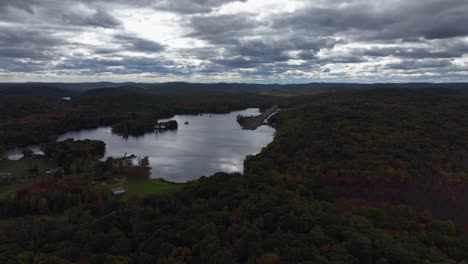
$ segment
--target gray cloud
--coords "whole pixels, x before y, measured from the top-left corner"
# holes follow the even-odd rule
[[[89,26],[107,28],[112,28],[119,27],[122,23],[104,10],[99,9],[91,14],[82,14],[75,12],[71,12],[62,16],[62,20],[68,24],[72,25],[81,26]]]
[[[9,0],[2,0],[0,3],[0,14],[4,13],[8,11],[8,8],[14,8],[22,10],[27,12],[31,14],[33,13],[32,5],[32,1],[24,0],[25,1]]]
[[[193,28],[191,33],[186,36],[205,40],[215,44],[238,44],[240,39],[244,37],[255,35],[255,31],[261,24],[261,22],[256,21],[254,16],[250,14],[242,13],[241,14],[231,15],[200,16],[195,16],[191,17],[188,26]]]
[[[405,60],[401,62],[388,64],[387,67],[391,69],[406,70],[418,69],[437,68],[449,67],[453,65],[451,61],[449,60],[445,60],[424,59],[420,60]]]
[[[269,23],[256,20],[254,15],[246,13],[234,15],[193,16],[190,21],[193,31],[187,36],[202,39],[208,42],[213,46],[223,48],[221,53],[207,52],[206,50],[202,50],[201,58],[211,60],[212,63],[231,68],[254,68],[259,66],[259,64],[269,64],[283,62],[296,58],[289,53],[296,51],[298,52],[298,58],[313,59],[317,59],[317,52],[325,48],[331,48],[338,42],[334,39],[325,37],[303,36],[297,36],[293,33],[287,32],[272,32],[269,27]]]
[[[427,0],[423,2],[405,1],[346,1],[330,1],[336,3],[326,7],[318,7],[312,4],[300,11],[280,16],[274,20],[274,28],[289,28],[300,32],[304,31],[318,35],[346,35],[353,39],[387,40],[392,39],[413,39],[424,38],[429,39],[448,38],[468,35],[468,28],[464,25],[468,25],[468,2],[463,0],[448,0],[444,1],[434,0]]]
[[[164,50],[164,46],[156,42],[137,37],[129,35],[125,35],[121,34],[122,35],[118,35],[114,36],[114,40],[118,43],[121,44],[123,49],[129,51],[145,52],[152,53],[158,53]]]
[[[55,36],[49,32],[39,32],[22,27],[11,28],[3,26],[4,27],[0,27],[0,57],[19,58],[49,59],[54,57],[54,52],[60,47],[65,44],[65,41],[60,38]]]
[[[355,80],[361,76],[373,81],[388,78],[413,78],[417,80],[424,77],[466,79],[468,66],[466,57],[468,53],[468,2],[464,0],[435,0],[415,1],[387,0],[339,0],[319,1],[297,0],[303,3],[295,10],[286,10],[277,0],[277,10],[257,9],[238,11],[219,12],[219,8],[226,4],[236,2],[239,6],[253,4],[255,0],[26,0],[1,0],[0,8],[0,74],[9,73],[19,75],[27,72],[41,74],[49,72],[64,76],[76,74],[93,76],[101,73],[120,74],[145,74],[186,78],[193,76],[209,77],[234,76],[240,80],[314,80],[317,76],[334,80]],[[160,24],[146,25],[154,28],[155,35],[137,34],[127,23],[129,19],[144,21],[145,17],[124,17],[125,10],[145,10],[145,15],[171,17],[177,32],[162,28]],[[172,42],[171,38],[181,38]],[[193,47],[186,43],[194,43]]]
[[[106,58],[87,58],[73,57],[63,62],[63,63],[54,67],[59,70],[73,70],[83,72],[90,74],[101,73],[131,74],[144,73],[149,73],[170,74],[177,73],[177,69],[172,61],[161,58],[155,59],[143,57],[130,57],[120,56],[122,57]]]
[[[415,59],[426,58],[442,58],[440,59],[449,58],[453,58],[460,57],[467,52],[460,49],[449,49],[442,47],[439,49],[435,49],[435,47],[430,48],[410,47],[406,47],[392,47],[380,48],[376,47],[364,49],[360,48],[356,49],[351,49],[350,52],[357,56],[386,57],[390,56]]]
[[[248,0],[158,0],[155,6],[156,9],[175,12],[187,14],[202,13],[209,13],[215,8],[227,3],[234,2],[245,2]]]

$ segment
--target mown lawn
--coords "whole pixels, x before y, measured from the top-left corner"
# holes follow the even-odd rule
[[[5,198],[8,194],[25,185],[29,183],[33,180],[45,176],[45,171],[56,167],[56,165],[52,162],[41,159],[32,159],[28,159],[14,160],[0,160],[0,173],[12,173],[12,177],[14,178],[14,182],[8,185],[4,186],[0,186],[0,199]],[[32,175],[27,171],[34,166],[37,166],[38,170],[38,175]]]
[[[11,173],[14,178],[18,180],[20,179],[29,178],[33,176],[28,173],[29,169],[37,165],[39,177],[45,175],[45,171],[56,167],[55,163],[42,159],[35,159],[27,158],[29,159],[13,160],[0,160],[0,173]]]
[[[12,173],[13,177],[15,180],[13,183],[6,186],[0,186],[0,199],[4,199],[7,195],[37,179],[45,176],[45,171],[50,169],[55,168],[55,164],[46,160],[40,159],[22,159],[17,161],[7,160],[0,160],[0,173]],[[157,179],[155,180],[126,180],[121,184],[107,185],[105,188],[110,190],[114,188],[122,187],[126,190],[125,199],[136,196],[137,197],[143,197],[151,195],[160,195],[173,192],[179,190],[183,187],[183,184],[172,183]],[[30,175],[28,170],[34,166],[38,166],[38,175]]]
[[[127,191],[126,196],[135,196],[142,197],[150,195],[159,195],[168,193],[180,190],[183,186],[183,184],[172,183],[161,180],[155,179],[157,180],[128,180],[123,184],[123,188]]]

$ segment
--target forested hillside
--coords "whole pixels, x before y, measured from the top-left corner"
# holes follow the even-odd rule
[[[92,185],[88,179],[75,172],[55,181],[44,181],[23,189],[0,202],[0,263],[297,263],[466,263],[468,259],[468,236],[463,229],[466,195],[468,131],[468,93],[463,90],[433,89],[384,89],[363,91],[348,91],[312,96],[297,102],[269,120],[277,129],[275,140],[258,155],[246,160],[246,173],[233,175],[221,173],[186,184],[181,191],[165,195],[125,199],[113,197]]]
[[[310,181],[323,183],[342,195],[379,201],[388,201],[408,203],[417,208],[430,208],[439,216],[455,218],[461,224],[466,224],[468,220],[466,213],[468,198],[467,189],[468,172],[468,94],[466,90],[430,89],[386,89],[361,92],[347,92],[317,96],[311,99],[306,105],[283,112],[275,117],[275,125],[280,128],[275,140],[262,154],[249,161],[249,167],[253,172],[266,173],[285,180],[296,182]]]

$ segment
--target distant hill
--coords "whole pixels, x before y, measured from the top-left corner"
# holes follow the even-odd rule
[[[40,86],[18,85],[6,85],[2,84],[0,87],[0,101],[10,100],[15,99],[27,100],[29,99],[33,100],[40,99],[55,99],[63,97],[70,97],[76,95],[77,93],[76,91],[68,90],[62,88],[46,86]]]
[[[367,89],[374,88],[468,88],[468,83],[380,83],[370,84],[348,83],[316,83],[294,84],[263,84],[241,83],[199,83],[177,82],[155,83],[144,83],[126,82],[122,83],[106,82],[76,83],[48,83],[32,82],[30,83],[0,83],[0,91],[6,89],[18,89],[57,88],[78,91],[84,91],[103,88],[141,88],[149,90],[161,92],[178,90],[179,91],[184,91],[201,90],[210,91],[223,89],[223,91],[229,90],[239,92],[248,92],[281,91],[288,92],[293,91],[297,92],[302,91],[308,91],[320,89],[338,89],[361,88]]]
[[[53,83],[31,82],[26,83],[0,83],[0,90],[7,88],[58,88],[70,90],[75,90],[79,91],[95,89],[100,88],[117,87],[133,85],[134,83],[127,82],[127,83],[100,82],[86,83]]]
[[[237,83],[197,83],[175,82],[170,82],[166,83],[155,83],[151,84],[141,83],[128,83],[112,86],[112,83],[108,83],[107,86],[95,89],[88,89],[85,94],[86,96],[119,94],[134,93],[147,93],[155,95],[163,95],[167,94],[174,95],[174,93],[188,95],[192,93],[197,95],[201,92],[218,93],[258,93],[266,95],[279,96],[289,96],[306,95],[350,89],[366,89],[389,88],[406,88],[410,89],[425,88],[446,88],[457,89],[468,88],[468,83],[439,83],[441,84],[432,83],[370,84],[336,83],[318,83],[296,84],[259,84]]]

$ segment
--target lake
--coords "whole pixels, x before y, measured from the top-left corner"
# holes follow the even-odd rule
[[[106,144],[106,157],[120,157],[133,154],[140,157],[148,156],[151,168],[151,178],[161,178],[174,182],[184,182],[205,176],[209,176],[216,172],[243,172],[243,162],[246,156],[257,154],[273,140],[275,130],[271,127],[263,125],[254,130],[243,130],[236,120],[237,115],[260,115],[259,109],[252,108],[241,111],[237,111],[225,114],[177,115],[172,118],[158,121],[176,120],[179,125],[178,131],[166,131],[159,133],[149,133],[139,137],[130,137],[126,139],[116,134],[111,134],[111,127],[103,127],[95,129],[72,132],[61,135],[58,140],[60,141],[70,138],[77,140],[86,139],[103,140]],[[9,159],[14,158],[11,151]],[[19,150],[15,150],[18,158]],[[188,121],[188,125],[183,124]]]
[[[5,156],[10,160],[18,160],[22,158],[23,156],[23,150],[28,149],[32,151],[33,151],[34,154],[39,154],[43,155],[44,153],[40,148],[40,146],[38,145],[33,145],[35,146],[31,146],[24,148],[17,148],[9,150],[5,153]]]

